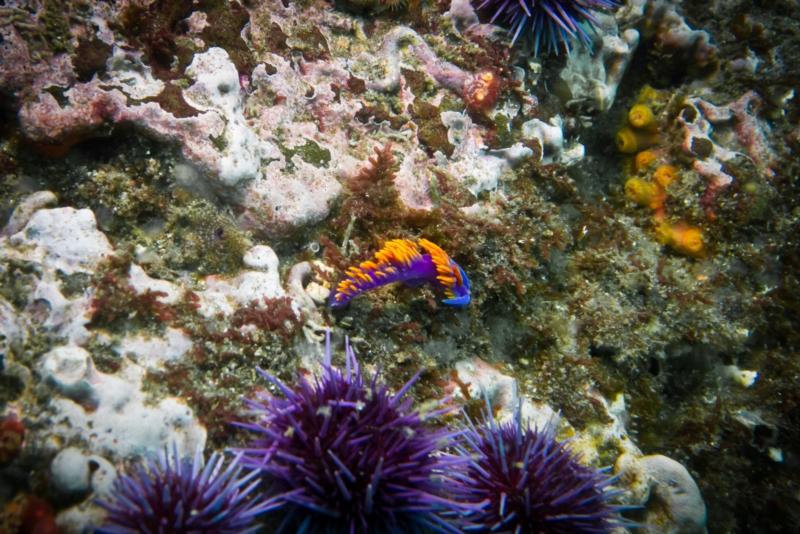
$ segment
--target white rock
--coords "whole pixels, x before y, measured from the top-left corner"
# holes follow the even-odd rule
[[[21,319],[13,306],[0,296],[0,354],[4,355],[8,353],[9,348],[23,340],[25,335],[22,325]]]
[[[273,161],[264,169],[265,178],[250,182],[243,196],[243,202],[248,208],[239,219],[246,228],[263,228],[271,232],[278,233],[283,229],[298,225],[313,224],[326,218],[330,211],[330,203],[342,192],[342,187],[335,177],[331,169],[321,166],[316,166],[303,160],[296,153],[290,160],[295,170],[287,172],[287,164],[283,161]]]
[[[192,340],[181,330],[167,327],[163,337],[153,337],[145,335],[126,336],[114,350],[121,356],[126,355],[131,357],[140,365],[149,369],[163,369],[165,363],[180,361],[193,346]]]
[[[91,472],[91,476],[90,483],[94,496],[104,498],[108,498],[111,494],[114,482],[117,477],[117,472],[114,466],[108,460],[101,456],[97,455],[89,455],[87,458]]]
[[[456,362],[455,367],[459,381],[467,387],[469,397],[473,399],[487,399],[495,413],[495,417],[500,423],[512,419],[518,406],[521,402],[520,413],[523,422],[533,428],[543,429],[549,425],[557,429],[562,419],[551,407],[543,403],[535,403],[525,397],[518,396],[516,381],[511,377],[502,373],[484,361],[478,358]],[[455,389],[453,393],[460,393],[460,389]]]
[[[448,11],[444,14],[445,17],[449,17],[453,22],[454,26],[462,30],[466,29],[480,22],[474,8],[469,0],[451,0],[450,7]]]
[[[27,224],[34,212],[40,209],[56,203],[57,201],[55,194],[50,191],[38,191],[27,196],[16,206],[10,217],[8,222],[0,235],[11,235],[20,231]]]
[[[243,101],[240,89],[239,74],[224,48],[213,47],[202,53],[196,54],[185,73],[195,80],[194,84],[182,93],[188,104],[199,110],[216,112],[224,119],[225,129],[222,135],[224,147],[221,151],[217,164],[220,179],[225,186],[234,187],[241,182],[261,177],[261,158],[277,157],[277,148],[259,139],[246,123],[243,112]]]
[[[311,281],[305,288],[306,293],[316,304],[321,305],[327,302],[331,292],[330,288],[315,281]]]
[[[210,276],[205,279],[206,289],[197,293],[200,298],[200,305],[199,312],[206,317],[211,317],[220,313],[228,316],[240,307],[249,305],[254,301],[261,303],[265,299],[273,299],[287,296],[281,284],[279,273],[279,261],[277,256],[271,248],[265,245],[259,245],[248,250],[244,257],[245,264],[258,270],[245,271],[232,278],[217,276]],[[295,312],[299,312],[299,305],[294,304]]]
[[[562,122],[560,116],[555,116],[547,123],[537,119],[533,119],[524,123],[521,128],[524,138],[538,140],[542,150],[540,161],[546,164],[560,162],[568,165],[576,162],[584,157],[584,146],[576,142],[566,148],[562,128]]]
[[[663,455],[651,455],[637,458],[630,454],[622,454],[616,463],[616,470],[634,504],[645,506],[645,519],[641,522],[643,532],[650,534],[702,534],[706,532],[706,508],[698,487],[686,468],[678,462]]]
[[[206,277],[207,290],[197,293],[200,297],[200,305],[199,312],[207,317],[221,313],[229,315],[242,306],[246,306],[253,302],[262,302],[264,298],[271,299],[285,296],[285,293],[278,280],[277,273],[266,273],[258,271],[246,271],[231,279],[227,279],[216,277]]]
[[[76,402],[94,407],[98,401],[96,391],[92,384],[97,374],[95,370],[89,352],[80,347],[67,345],[54,348],[43,356],[40,363],[40,371],[44,380],[52,385],[64,396]]]
[[[266,272],[278,273],[279,260],[275,252],[269,247],[265,245],[256,245],[247,251],[243,258],[244,264],[249,268]]]
[[[56,490],[67,495],[78,495],[86,493],[90,490],[90,470],[87,456],[79,449],[75,447],[67,447],[58,453],[52,461],[50,466],[51,482]]]
[[[169,397],[155,403],[141,391],[144,368],[131,362],[125,362],[120,371],[112,375],[99,372],[95,369],[87,352],[83,348],[66,346],[53,349],[43,358],[42,373],[62,396],[55,396],[50,400],[48,411],[42,415],[48,438],[58,436],[61,441],[85,441],[89,452],[117,460],[124,459],[157,451],[174,442],[182,455],[205,445],[206,431],[194,416],[192,410],[179,399]],[[83,398],[93,399],[91,407],[75,401]]]
[[[128,275],[128,281],[137,293],[141,294],[148,291],[165,293],[157,299],[164,304],[175,304],[179,300],[182,293],[181,289],[176,285],[168,281],[152,278],[137,264],[131,264]]]
[[[448,129],[448,141],[455,146],[454,152],[450,158],[446,158],[443,154],[437,153],[437,165],[445,168],[450,175],[456,177],[472,194],[477,196],[481,191],[495,190],[502,174],[511,170],[511,165],[505,158],[492,155],[486,151],[479,129],[473,125],[472,121],[468,115],[453,111],[446,111],[441,113],[441,121]]]
[[[56,521],[60,532],[69,533],[92,532],[97,525],[103,524],[106,514],[102,508],[96,504],[95,499],[102,499],[109,500],[112,496],[114,482],[117,478],[117,471],[111,463],[101,456],[86,454],[78,449],[74,449],[78,454],[70,454],[76,464],[74,470],[76,474],[81,474],[85,469],[91,473],[88,489],[92,491],[91,495],[82,502],[59,512]],[[65,470],[55,474],[51,466],[51,472],[62,479],[70,473]]]
[[[40,263],[51,269],[57,269],[69,275],[79,272],[90,272],[101,260],[112,252],[111,246],[104,234],[97,230],[94,214],[91,210],[66,208],[44,209],[35,212],[22,231],[9,237],[9,243],[19,249],[17,257]]]
[[[566,65],[559,75],[570,94],[567,103],[568,107],[575,106],[587,111],[603,112],[609,109],[613,104],[619,85],[639,42],[639,33],[633,29],[629,29],[618,35],[616,26],[612,19],[604,18],[610,22],[610,27],[598,28],[602,34],[602,43],[594,51],[584,47],[576,47],[568,57]]]
[[[46,315],[40,319],[41,326],[55,336],[64,340],[73,345],[83,345],[91,335],[86,326],[91,317],[91,296],[87,294],[79,295],[71,299],[65,298],[60,289],[61,284],[53,271],[46,270],[34,289],[29,302],[40,308],[44,308]]]
[[[112,85],[118,87],[129,96],[136,100],[143,100],[147,98],[154,97],[161,93],[164,88],[164,82],[154,77],[151,68],[142,61],[143,53],[121,48],[115,44],[112,54],[106,62],[106,76],[103,80],[103,84]]]
[[[98,525],[103,525],[107,514],[101,507],[85,502],[59,511],[56,517],[56,523],[58,527],[58,532],[66,534],[82,534],[88,532],[95,532]]]
[[[301,306],[304,310],[311,311],[315,309],[315,301],[306,291],[306,285],[308,281],[313,273],[310,261],[296,263],[291,269],[288,276],[288,290]]]

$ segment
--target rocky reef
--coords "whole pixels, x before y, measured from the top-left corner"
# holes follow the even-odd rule
[[[504,429],[523,424],[540,430],[597,483],[603,529],[615,532],[784,532],[799,521],[800,390],[798,385],[800,105],[800,23],[784,14],[794,3],[721,0],[712,4],[672,0],[591,1],[587,19],[570,2],[559,21],[537,11],[519,40],[483,1],[173,0],[7,0],[0,5],[0,491],[0,532],[86,532],[133,513],[110,505],[130,480],[147,488],[143,466],[188,485],[208,482],[202,460],[230,466],[223,495],[242,509],[230,515],[254,531],[272,532],[278,525],[256,490],[240,497],[238,484],[262,478],[238,471],[253,464],[220,456],[247,447],[253,397],[266,403],[300,376],[323,376],[356,356],[340,356],[347,337],[366,376],[382,376],[381,395],[409,398],[401,414],[438,413],[434,436],[447,435],[446,455],[465,448],[447,430],[487,417]],[[441,515],[425,494],[435,519],[409,520],[421,532],[462,528],[447,514],[481,516],[458,504]],[[396,246],[390,258],[380,255],[391,242],[427,244],[410,259]],[[352,287],[344,305],[330,307],[331,293]],[[497,498],[497,518],[505,515],[505,497]]]

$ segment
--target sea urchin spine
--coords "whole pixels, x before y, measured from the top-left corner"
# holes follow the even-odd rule
[[[534,52],[537,56],[541,46],[550,51],[558,52],[559,46],[568,52],[571,46],[571,42],[577,39],[587,45],[591,43],[590,31],[593,31],[597,22],[593,11],[613,9],[620,5],[619,0],[475,0],[478,9],[490,14],[490,23],[497,23],[508,28],[512,35],[512,45],[521,37],[533,40]]]
[[[106,524],[94,532],[106,534],[199,534],[203,533],[228,534],[246,534],[256,532],[259,528],[255,517],[277,506],[274,501],[254,499],[250,495],[259,483],[256,470],[243,476],[239,455],[226,465],[223,457],[215,452],[204,466],[202,452],[198,450],[193,459],[180,458],[174,444],[171,450],[161,450],[157,459],[135,467],[132,473],[117,478],[112,489],[110,501],[99,500],[98,504],[107,511]]]
[[[459,452],[469,461],[457,488],[458,497],[464,501],[476,503],[476,509],[466,514],[462,527],[465,532],[531,534],[606,533],[623,524],[619,517],[620,507],[610,504],[609,499],[617,494],[608,488],[614,479],[595,469],[582,465],[563,443],[556,440],[552,426],[541,429],[524,428],[519,407],[513,420],[503,423],[496,422],[487,406],[484,424],[477,427],[469,421]]]
[[[412,409],[412,400],[406,395],[418,376],[414,377],[395,394],[379,381],[377,373],[365,382],[349,342],[346,346],[346,368],[342,370],[331,366],[330,336],[328,336],[321,376],[312,380],[301,376],[293,389],[260,369],[261,374],[279,389],[282,397],[264,393],[248,403],[258,420],[254,423],[238,425],[259,435],[250,448],[244,450],[246,464],[261,470],[268,485],[268,494],[285,504],[280,530],[284,532],[324,534],[389,534],[435,532],[458,533],[458,529],[445,521],[444,515],[457,514],[465,508],[443,497],[444,486],[455,482],[448,475],[463,459],[439,452],[453,441],[453,431],[431,428],[426,421],[447,411],[443,408],[423,415]]]

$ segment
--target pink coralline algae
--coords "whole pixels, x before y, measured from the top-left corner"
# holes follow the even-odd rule
[[[204,163],[204,155],[212,149],[208,136],[202,133],[217,131],[220,125],[213,115],[205,114],[194,117],[178,118],[164,110],[157,103],[149,103],[130,105],[126,96],[118,89],[108,90],[101,88],[99,82],[77,84],[63,93],[69,102],[62,106],[51,93],[42,93],[37,100],[28,103],[20,109],[19,117],[22,129],[28,139],[46,145],[69,145],[82,140],[95,133],[100,126],[122,123],[131,123],[164,140],[178,140],[184,148],[185,155],[199,163]],[[209,157],[206,165],[212,168],[213,162]]]
[[[691,98],[687,100],[677,120],[682,130],[682,151],[695,158],[691,167],[707,181],[707,187],[701,200],[701,204],[710,218],[714,218],[713,204],[718,195],[734,181],[734,176],[725,171],[725,163],[743,155],[753,162],[760,173],[768,179],[774,176],[775,155],[767,142],[768,124],[757,115],[763,101],[754,91],[749,91],[728,105],[717,106],[699,98]]]
[[[354,172],[364,155],[364,145],[357,140],[373,136],[397,135],[398,149],[404,156],[395,186],[407,207],[430,209],[433,205],[427,185],[433,175],[431,167],[442,168],[466,184],[473,179],[451,168],[452,155],[436,156],[446,138],[432,149],[422,138],[420,122],[412,118],[400,126],[392,124],[396,134],[386,130],[385,117],[365,112],[375,107],[376,93],[390,93],[386,98],[397,102],[389,114],[406,120],[411,106],[429,103],[430,123],[444,122],[440,103],[453,97],[473,112],[490,113],[499,99],[502,71],[489,71],[479,62],[467,69],[465,63],[446,59],[438,46],[409,26],[383,24],[348,54],[342,54],[346,39],[335,37],[353,32],[350,19],[335,10],[272,1],[237,7],[249,25],[236,42],[247,46],[250,60],[242,63],[238,48],[210,40],[208,33],[216,27],[206,8],[179,11],[180,28],[168,26],[160,19],[140,37],[119,29],[132,5],[145,4],[149,13],[157,13],[159,2],[95,4],[86,8],[92,18],[70,17],[64,38],[68,46],[60,53],[36,57],[35,42],[15,30],[14,24],[2,27],[0,87],[14,95],[21,135],[45,155],[60,157],[84,140],[111,135],[129,125],[142,134],[176,147],[196,172],[192,183],[180,186],[212,194],[235,211],[240,227],[273,238],[324,220],[342,192],[341,181]],[[91,42],[101,49],[90,68],[82,67],[79,43]],[[474,167],[484,149],[480,143],[468,158],[457,156],[463,166]],[[187,39],[175,46],[150,43],[165,31],[169,38]],[[433,96],[422,98],[411,79],[425,79]],[[465,15],[464,24],[472,35],[479,30],[476,17]],[[303,49],[309,27],[314,27],[315,49]],[[33,25],[40,15],[19,11]],[[287,57],[287,48],[303,52]],[[484,131],[490,128],[482,123],[474,129]]]
[[[442,86],[460,94],[465,84],[469,81],[470,74],[449,62],[442,60],[435,54],[418,33],[408,27],[400,26],[387,33],[378,56],[383,59],[388,67],[384,78],[368,82],[366,88],[378,91],[389,91],[397,88],[400,82],[401,71],[400,66],[400,52],[402,45],[410,42],[410,52],[423,64],[426,71],[432,77]]]

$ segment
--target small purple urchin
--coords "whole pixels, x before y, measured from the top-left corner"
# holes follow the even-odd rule
[[[479,10],[484,11],[491,15],[489,23],[498,23],[508,28],[512,35],[512,45],[520,36],[533,40],[534,52],[537,56],[542,43],[548,51],[558,52],[559,45],[568,53],[573,40],[577,39],[587,45],[591,44],[590,31],[594,31],[596,20],[592,11],[619,7],[621,2],[617,0],[473,0]]]
[[[246,464],[260,469],[271,485],[268,494],[285,503],[279,531],[321,534],[408,534],[422,532],[460,532],[443,519],[445,515],[458,513],[465,508],[442,497],[445,484],[454,483],[447,473],[464,459],[439,452],[453,441],[454,432],[429,428],[427,421],[450,410],[439,409],[423,415],[412,409],[412,400],[405,396],[420,374],[412,378],[394,395],[379,381],[377,372],[368,382],[364,381],[353,350],[346,342],[346,367],[344,371],[331,366],[330,338],[328,334],[321,376],[310,381],[301,375],[294,390],[259,368],[260,373],[281,391],[283,398],[265,393],[247,402],[258,418],[257,423],[237,425],[260,434],[250,448],[244,450]]]
[[[555,440],[553,427],[549,425],[541,430],[523,427],[519,407],[513,420],[503,423],[496,423],[488,407],[483,425],[476,427],[470,421],[463,435],[463,444],[459,447],[461,455],[469,460],[455,493],[458,498],[479,505],[465,515],[462,527],[465,532],[530,534],[607,533],[615,527],[625,524],[618,515],[622,507],[611,505],[608,501],[619,493],[606,488],[615,480],[596,469],[582,465],[563,443]]]
[[[254,521],[256,516],[276,506],[274,502],[255,499],[248,497],[259,483],[256,470],[243,477],[239,454],[225,467],[224,457],[215,453],[203,467],[202,451],[198,450],[193,459],[179,457],[177,449],[174,445],[171,451],[161,450],[157,459],[136,466],[131,474],[119,476],[114,482],[111,501],[98,501],[99,505],[107,511],[106,524],[94,532],[106,534],[205,534],[238,534],[255,532],[260,528]]]

